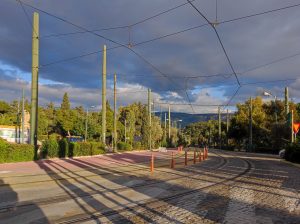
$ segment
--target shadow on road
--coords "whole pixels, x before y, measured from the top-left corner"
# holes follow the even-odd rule
[[[31,203],[31,205],[25,209],[23,208],[16,207],[16,206],[19,202],[18,194],[12,189],[10,185],[4,183],[4,181],[0,179],[0,185],[2,185],[0,188],[0,223],[3,224],[16,224],[21,223],[19,224],[28,223],[45,223],[45,224],[49,223],[48,219],[47,218],[43,212],[39,207],[39,206],[34,203]]]
[[[78,178],[74,183],[66,180],[62,181],[58,180],[57,183],[78,205],[83,211],[82,215],[77,215],[67,218],[71,219],[84,216],[96,219],[95,212],[99,212],[113,223],[130,223],[134,220],[142,220],[147,223],[157,221],[173,223],[187,223],[181,220],[177,215],[173,215],[178,209],[178,214],[182,213],[182,220],[187,220],[194,216],[200,219],[205,218],[215,222],[224,222],[233,223],[237,221],[231,217],[243,215],[247,215],[250,221],[256,221],[256,213],[262,216],[264,210],[270,220],[288,223],[291,221],[300,221],[299,217],[281,209],[269,207],[255,202],[255,195],[258,191],[246,187],[245,179],[241,180],[239,185],[234,188],[229,184],[226,183],[226,177],[222,177],[222,171],[214,170],[215,178],[220,180],[211,183],[215,187],[199,189],[191,194],[182,193],[192,190],[183,185],[177,183],[164,181],[160,180],[159,183],[137,188],[133,185],[127,184],[131,181],[138,183],[147,183],[153,181],[151,177],[146,175],[138,176],[134,175],[134,172],[130,173],[130,171],[118,172],[114,175],[116,171],[114,168],[104,166],[82,159],[71,159],[65,161],[82,169],[89,169],[90,173],[98,174],[100,170],[110,174],[101,176],[103,182],[98,182],[93,179],[87,178],[69,169],[55,161],[50,162],[40,167],[46,171],[58,173],[50,176],[56,179],[61,179],[60,172],[66,172],[70,175]],[[123,191],[109,187],[109,182],[113,186],[117,185],[121,187],[125,187],[131,190],[136,195],[144,195],[146,198],[157,199],[162,206],[155,207],[151,204],[145,204],[135,200]],[[228,174],[234,176],[238,174],[238,169],[229,168],[224,170]],[[143,155],[135,155],[135,161],[146,161]],[[198,177],[193,180],[193,177],[188,181],[206,181],[205,178]],[[118,210],[123,207],[127,208],[126,212],[119,213]],[[139,209],[132,209],[127,205],[138,205]],[[243,194],[252,194],[244,201]],[[203,173],[206,169],[199,167],[199,174]],[[85,209],[87,204],[92,210]],[[172,172],[166,174],[166,180]],[[167,195],[179,195],[173,198]],[[125,159],[121,156],[119,156],[121,161]],[[229,162],[228,167],[234,165]],[[261,185],[254,182],[253,185]],[[267,192],[271,197],[272,193]],[[183,174],[186,170],[181,170]],[[242,166],[239,163],[237,167]],[[261,178],[260,174],[257,178]]]

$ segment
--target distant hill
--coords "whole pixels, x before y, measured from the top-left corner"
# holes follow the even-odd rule
[[[181,125],[183,127],[184,127],[192,123],[211,120],[218,120],[218,114],[214,113],[200,114],[192,114],[176,112],[171,112],[171,121],[182,120]],[[164,121],[164,114],[166,113],[168,119],[168,112],[162,112],[162,121]],[[225,121],[226,119],[226,114],[222,114],[222,120]],[[155,112],[156,117],[157,116],[160,116],[160,112]],[[232,114],[229,115],[232,116]]]

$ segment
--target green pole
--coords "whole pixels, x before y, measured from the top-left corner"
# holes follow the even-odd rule
[[[105,146],[106,142],[106,45],[104,45],[103,48],[103,59],[102,76],[102,142]]]
[[[24,87],[22,90],[22,126],[21,130],[22,140],[22,144],[24,144],[24,121],[25,115],[24,110],[25,98]]]
[[[116,104],[117,100],[116,89],[116,80],[117,78],[115,73],[114,75],[114,129],[113,133],[114,132],[113,138],[114,142],[113,140],[114,146],[114,151],[118,150],[117,149],[117,115]]]
[[[126,143],[127,139],[127,122],[125,117],[124,123],[125,131],[124,129],[125,134],[124,132],[125,138],[124,142]]]
[[[227,149],[229,145],[229,111],[227,108],[226,122],[226,139]]]
[[[288,118],[289,110],[289,102],[288,97],[289,99],[288,87],[285,87],[285,112],[286,118]]]
[[[35,146],[36,150],[37,148],[37,138],[38,116],[38,83],[39,61],[39,14],[36,12],[34,12],[33,19],[32,41],[32,72],[31,93],[31,99],[30,130],[30,144]]]
[[[250,97],[250,112],[249,127],[249,132],[250,134],[249,139],[250,151],[252,151],[253,139],[253,106],[252,97]]]
[[[294,119],[294,112],[295,111],[291,110],[291,125],[290,123],[291,127],[291,141],[293,144],[295,140],[294,137],[293,127]]]
[[[167,140],[167,127],[166,120],[167,122],[166,114],[165,112],[164,115],[164,142],[168,141]]]
[[[171,139],[171,115],[170,106],[169,104],[168,111],[168,140],[170,143]]]
[[[88,120],[89,112],[87,107],[86,113],[85,128],[85,142],[87,142],[88,136],[87,138],[88,133],[88,129],[87,131],[88,127]]]
[[[151,130],[152,125],[151,124],[151,89],[148,89],[148,111],[149,127],[149,150],[152,150],[151,141],[152,141]]]
[[[221,110],[219,106],[218,109],[218,130],[219,140],[219,144],[220,148],[222,148],[221,143]]]
[[[17,114],[16,129],[16,143],[20,143],[20,100],[18,101],[17,110]]]

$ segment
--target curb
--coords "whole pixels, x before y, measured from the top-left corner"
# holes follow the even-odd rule
[[[281,162],[291,165],[295,167],[300,168],[300,164],[294,163],[287,161],[284,159],[280,159],[280,163]]]

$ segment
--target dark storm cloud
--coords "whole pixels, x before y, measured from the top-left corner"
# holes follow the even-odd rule
[[[237,86],[231,86],[236,83],[235,77],[225,75],[232,73],[225,56],[211,27],[205,26],[183,33],[131,48],[144,57],[160,71],[156,70],[128,49],[120,48],[107,51],[109,80],[114,72],[118,73],[118,81],[127,84],[148,87],[165,99],[174,100],[172,92],[175,92],[186,101],[185,87],[189,89],[221,86],[223,96],[214,97],[215,102],[226,102],[234,92]],[[300,32],[300,7],[297,7],[269,14],[223,24],[216,27],[236,71],[243,74],[238,76],[242,83],[267,81],[279,79],[299,77],[299,64],[300,56],[259,69],[244,73],[248,69],[290,55],[300,52],[299,40]],[[85,1],[73,0],[55,0],[49,1],[28,0],[23,1],[80,25],[88,29],[96,29],[127,25],[175,6],[184,3],[184,1],[175,0],[161,1],[155,0],[151,1],[129,0],[107,1],[89,0]],[[47,35],[80,31],[78,28],[73,27],[47,15],[40,13],[40,64],[45,65],[63,59],[91,52],[100,51],[104,43],[109,48],[118,45],[88,33],[55,37],[46,37]],[[18,2],[11,0],[2,0],[0,4],[0,61],[8,65],[12,65],[24,72],[31,73],[31,28]],[[74,60],[42,67],[40,71],[40,77],[46,80],[66,84],[62,86],[46,86],[51,89],[62,87],[71,91],[72,87],[76,96],[78,91],[89,92],[98,91],[101,86],[102,55],[99,53]],[[171,12],[132,27],[130,38],[133,44],[203,24],[205,20],[188,4]],[[225,20],[298,3],[300,1],[260,0],[248,1],[224,0],[219,2],[219,21]],[[266,88],[276,91],[288,83],[271,83],[242,88],[234,101],[243,100],[253,94],[260,88]],[[122,44],[128,44],[129,40],[128,28],[96,32]],[[205,0],[197,0],[193,3],[212,21],[215,17],[215,1]],[[203,77],[189,79],[177,78],[185,76],[215,75],[224,73],[225,76]],[[200,98],[196,93],[189,92],[191,100],[195,102]],[[291,91],[295,93],[295,98],[300,97],[299,91],[294,90],[296,85],[291,85]],[[25,6],[25,8],[31,20],[33,10]]]

